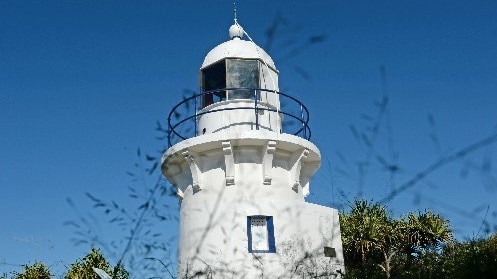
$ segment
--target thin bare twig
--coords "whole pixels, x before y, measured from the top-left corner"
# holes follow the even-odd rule
[[[464,158],[466,156],[478,150],[488,146],[497,142],[497,132],[485,138],[467,146],[453,153],[441,158],[424,169],[416,174],[410,179],[406,182],[397,188],[391,191],[385,198],[379,202],[383,204],[391,201],[397,196],[408,189],[413,187],[420,181],[434,172],[448,164],[458,159]]]

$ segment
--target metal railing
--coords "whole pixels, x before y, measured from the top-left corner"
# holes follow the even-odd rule
[[[266,111],[275,112],[283,116],[281,123],[281,133],[292,134],[303,138],[309,140],[311,136],[311,131],[308,124],[309,120],[309,113],[304,104],[292,96],[279,92],[273,90],[257,88],[224,88],[195,94],[184,99],[172,108],[168,116],[168,141],[169,147],[178,142],[185,139],[197,136],[197,123],[198,117],[203,115],[222,111],[241,110],[254,110],[255,118],[255,129],[259,130],[260,126],[259,121],[259,111]],[[253,92],[250,99],[242,98],[245,100],[252,100],[254,105],[242,107],[227,107],[216,109],[215,108],[203,111],[201,106],[206,97],[219,96],[226,97],[222,100],[212,104],[229,101],[229,92],[236,92],[238,91]],[[262,100],[263,93],[266,97],[271,94],[275,94],[275,100],[280,103],[280,110],[273,106],[268,106],[268,102]],[[240,99],[235,97],[230,100]]]

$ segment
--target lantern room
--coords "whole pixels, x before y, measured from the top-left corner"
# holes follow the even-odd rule
[[[250,38],[236,21],[229,29],[230,40],[218,45],[208,52],[200,68],[199,75],[199,93],[185,99],[171,110],[169,117],[169,145],[191,137],[217,133],[240,135],[248,131],[258,130],[264,132],[288,133],[306,138],[310,138],[310,130],[307,124],[309,120],[309,114],[305,106],[298,100],[279,91],[278,80],[278,71],[271,57],[251,40],[245,40],[244,36]],[[177,116],[184,116],[187,110],[189,115],[180,119],[173,119]],[[194,109],[194,114],[189,114],[191,109]],[[195,129],[190,129],[192,122]]]
[[[206,92],[229,88],[241,88],[254,89],[258,88],[276,91],[278,90],[278,72],[271,57],[262,49],[253,42],[242,39],[244,34],[243,28],[236,22],[229,28],[229,33],[231,40],[218,45],[207,54],[200,70],[200,86],[202,92]],[[223,94],[216,92],[211,100],[209,95],[204,98],[203,108],[215,102],[231,99],[253,99],[253,94],[248,90],[235,90],[230,93]]]
[[[240,24],[236,23],[229,28],[230,40],[218,45],[207,54],[200,70],[200,87],[202,95],[198,120],[198,134],[207,134],[221,131],[239,133],[244,131],[258,129],[279,132],[281,128],[281,119],[278,95],[278,74],[273,61],[268,54],[254,43],[243,39],[244,32]],[[258,113],[251,111],[255,107]]]

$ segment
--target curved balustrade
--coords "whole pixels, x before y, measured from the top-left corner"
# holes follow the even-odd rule
[[[293,97],[283,93],[271,90],[258,88],[224,88],[195,94],[186,98],[171,109],[168,118],[168,144],[171,146],[178,142],[198,135],[197,128],[197,120],[203,115],[224,111],[243,110],[254,110],[255,121],[254,126],[257,131],[261,127],[259,123],[260,114],[264,111],[275,112],[280,115],[281,123],[281,133],[293,134],[309,140],[311,135],[311,131],[308,125],[309,119],[309,112],[302,102]],[[220,103],[232,101],[234,100],[245,100],[252,101],[250,106],[234,107],[224,107],[217,109],[213,106]],[[269,96],[274,98],[280,105],[279,109],[275,106],[268,103]],[[219,97],[219,100],[214,101],[213,96]]]

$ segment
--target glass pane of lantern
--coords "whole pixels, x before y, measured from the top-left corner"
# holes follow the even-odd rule
[[[259,88],[259,70],[258,66],[259,64],[258,60],[238,59],[227,59],[227,88]],[[245,90],[230,90],[228,94],[228,99],[254,99],[254,90],[243,89]]]

